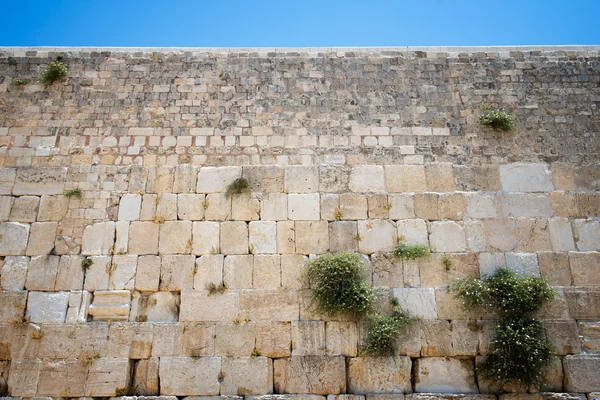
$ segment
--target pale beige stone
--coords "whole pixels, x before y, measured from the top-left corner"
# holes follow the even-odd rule
[[[95,256],[89,258],[92,262],[92,264],[84,274],[84,289],[91,292],[98,290],[108,290],[109,281],[109,277],[111,269],[112,258],[109,256]]]
[[[158,254],[159,234],[160,224],[148,221],[135,221],[130,224],[129,233],[128,251],[133,254],[141,255],[152,254]]]
[[[517,228],[518,234],[519,250],[524,252],[547,251],[551,249],[548,225],[548,220],[539,218],[535,219],[525,218],[517,218]]]
[[[396,193],[397,194],[391,194],[388,196],[389,208],[389,218],[394,220],[414,218],[415,215],[414,210],[414,202],[413,195]]]
[[[505,217],[552,217],[554,214],[549,194],[529,193],[509,193],[499,196],[499,208],[501,211],[501,215]]]
[[[308,259],[306,256],[295,254],[281,254],[281,285],[286,289],[300,289],[306,287],[307,285],[304,278],[305,265]]]
[[[371,257],[371,262],[373,269],[373,285],[380,287],[404,287],[403,265],[402,260],[386,253],[374,253]]]
[[[292,321],[299,320],[299,304],[298,293],[294,291],[268,290],[244,290],[240,292],[239,307],[240,313],[239,317],[242,319],[249,319],[253,321]]]
[[[336,356],[340,355],[349,357],[353,357],[357,355],[358,347],[358,331],[356,323],[352,321],[327,321],[325,326],[326,348],[326,354],[329,356]]]
[[[107,222],[101,222],[86,226],[83,233],[82,252],[83,255],[91,255],[95,256],[100,255],[104,255],[112,253],[115,239],[115,224],[112,220]]]
[[[418,193],[414,195],[414,202],[415,216],[427,220],[435,220],[440,219],[438,205],[439,201],[439,194],[435,193]]]
[[[266,322],[256,324],[256,347],[265,357],[275,358],[290,357],[291,341],[291,326],[290,322]]]
[[[229,358],[222,358],[222,372],[224,376],[220,389],[221,395],[241,395],[245,396],[249,395],[273,393],[273,364],[272,360],[266,357],[241,357]]]
[[[271,221],[278,221],[287,220],[288,204],[288,199],[287,194],[279,193],[270,193],[264,196],[260,204],[261,209],[260,214],[262,220]]]
[[[341,219],[348,220],[354,220],[367,219],[368,207],[367,197],[363,195],[359,194],[351,193],[344,193],[339,196],[339,210],[341,214]]]
[[[487,243],[484,226],[483,222],[479,220],[472,220],[464,223],[465,233],[466,238],[467,242],[467,246],[468,250],[475,252],[484,252],[487,248]]]
[[[139,219],[141,208],[142,197],[138,194],[124,194],[121,198],[119,206],[118,220],[125,221],[134,221]]]
[[[317,356],[315,357],[293,357],[274,360],[274,388],[277,393],[297,393],[320,394],[337,394],[346,392],[346,374],[345,361],[344,357],[333,357]]]
[[[27,397],[32,397],[36,395],[43,363],[41,359],[37,358],[28,358],[24,359],[12,359],[7,384],[9,393],[13,396],[18,397],[24,396]]]
[[[73,397],[80,397],[85,395],[85,385],[88,372],[88,366],[84,363],[78,360],[73,359],[59,360],[51,360],[45,359],[43,364],[37,391],[38,396]]]
[[[517,163],[513,164],[499,165],[500,182],[503,190],[507,192],[552,192],[554,188],[551,182],[551,174],[546,164],[526,164]]]
[[[358,165],[351,170],[349,184],[350,191],[360,193],[384,193],[386,190],[386,175],[382,166],[374,165]]]
[[[452,334],[452,354],[455,356],[475,356],[478,352],[478,344],[479,328],[476,321],[464,320],[453,320],[451,324],[452,326],[451,330]]]
[[[215,355],[215,344],[217,336],[215,323],[194,323],[186,322],[183,329],[182,349],[177,354],[195,357],[204,356],[211,356]]]
[[[183,254],[190,253],[192,249],[192,221],[167,221],[160,225],[159,252],[162,254]]]
[[[46,255],[40,256],[32,257],[29,263],[27,271],[27,279],[25,287],[29,290],[48,291],[55,291],[55,284],[58,271],[59,260],[60,256],[53,256]]]
[[[577,286],[600,286],[600,252],[569,252],[568,254],[573,284]]]
[[[339,203],[339,199],[340,195],[336,194],[326,194],[321,194],[321,205],[320,203],[321,211],[321,219],[332,221],[341,219],[342,214]]]
[[[135,289],[141,291],[157,291],[159,287],[160,272],[161,264],[161,259],[159,256],[151,255],[147,255],[138,257],[135,281]]]
[[[572,282],[571,271],[569,265],[569,259],[567,253],[557,252],[538,252],[537,254],[540,273],[548,282],[550,285],[557,286],[569,286]]]
[[[498,217],[498,209],[497,198],[495,194],[483,193],[470,193],[466,195],[467,207],[467,214],[472,218],[494,218]]]
[[[277,224],[277,252],[281,254],[291,254],[295,253],[295,221],[278,221]]]
[[[368,203],[368,217],[371,219],[389,219],[389,214],[390,205],[388,202],[388,196],[385,194],[372,194],[367,197]]]
[[[327,252],[329,249],[329,224],[325,221],[296,221],[295,226],[295,238],[296,252],[302,254],[321,254]]]
[[[205,208],[205,220],[210,221],[222,221],[226,220],[230,217],[231,213],[231,199],[227,198],[225,194],[219,193],[215,193],[206,195],[205,204],[203,205]]]
[[[153,358],[139,360],[135,365],[135,369],[133,375],[132,388],[133,394],[144,396],[155,396],[159,394],[159,357],[151,357]]]
[[[0,272],[0,283],[3,291],[22,291],[25,287],[28,270],[28,266],[30,258],[25,256],[6,256]]]
[[[408,312],[412,315],[418,318],[429,319],[437,319],[437,314],[435,292],[434,288],[395,288],[393,291],[393,296],[399,301],[399,307]]]
[[[205,289],[209,285],[213,284],[218,288],[223,282],[223,276],[224,256],[221,254],[206,254],[196,259],[194,281],[194,289]]]
[[[253,279],[253,289],[277,289],[281,287],[281,270],[280,255],[272,255],[260,254],[254,256]]]
[[[395,356],[397,357],[361,357],[351,358],[348,364],[348,391],[355,394],[378,393],[397,393],[412,392],[411,375],[411,361],[409,357]]]
[[[232,254],[248,254],[249,250],[248,233],[248,226],[246,222],[242,221],[227,221],[220,224],[220,252],[227,255]]]
[[[577,219],[572,222],[573,230],[576,246],[579,251],[591,251],[600,250],[600,222],[596,220],[590,219],[585,220],[581,219]]]
[[[365,220],[361,221],[358,221],[358,231],[359,249],[361,253],[367,254],[371,254],[375,252],[389,252],[393,250],[397,237],[396,228],[393,223],[387,220]]]
[[[118,254],[122,254],[128,251],[129,232],[130,222],[128,221],[116,221],[115,225],[116,231],[116,235],[114,248],[114,252]]]
[[[424,245],[428,246],[429,244],[427,225],[425,221],[421,219],[408,219],[406,220],[400,220],[396,222],[397,228],[397,237],[405,243],[412,245]]]
[[[464,194],[460,193],[444,193],[439,196],[438,201],[438,205],[439,217],[442,219],[458,220],[459,221],[463,219],[466,214],[466,199]]]
[[[280,165],[244,165],[242,168],[242,176],[249,181],[252,192],[261,192],[262,194],[275,193],[279,193],[283,192],[284,178],[284,167]]]
[[[427,189],[427,184],[424,167],[421,165],[387,165],[385,168],[386,183],[387,191],[391,193],[408,192],[425,192]]]
[[[54,249],[54,243],[58,226],[58,222],[36,222],[31,225],[28,244],[27,246],[26,255],[32,256],[49,254]]]
[[[275,221],[254,221],[249,223],[249,245],[253,254],[270,253],[277,253],[277,245],[276,234],[277,226]]]
[[[135,279],[137,264],[137,255],[115,255],[113,257],[109,280],[109,289],[112,290],[123,290],[121,289],[133,290],[135,286]]]
[[[142,197],[142,201],[139,220],[144,221],[151,221],[155,220],[157,203],[158,195],[154,194],[144,194]]]
[[[206,290],[181,290],[181,297],[180,321],[207,321],[230,322],[237,318],[239,313],[239,293],[236,291],[228,290],[223,293],[217,293],[212,295]]]
[[[552,249],[556,251],[570,251],[575,250],[575,243],[573,237],[573,233],[569,219],[556,217],[549,220],[548,219],[550,241],[552,245]]]
[[[218,395],[220,390],[219,375],[221,371],[221,359],[218,357],[202,357],[198,358],[184,357],[160,357],[159,375],[161,394],[166,395],[191,396],[196,395]]]
[[[174,179],[173,192],[178,194],[185,193],[194,193],[198,176],[198,168],[194,165],[184,164],[176,166]]]
[[[26,316],[34,323],[64,323],[68,306],[69,296],[69,292],[46,292],[30,291],[28,295]]]
[[[292,342],[292,356],[321,356],[326,354],[325,329],[325,322],[321,321],[293,321],[291,326]]]
[[[198,221],[204,219],[204,212],[205,196],[202,194],[194,194],[184,193],[178,195],[177,198],[178,199],[177,206],[178,218],[181,220],[187,220]]]
[[[35,222],[39,207],[40,198],[35,196],[23,196],[15,198],[10,211],[10,215],[9,220],[16,222]]]
[[[236,179],[241,177],[242,171],[242,167],[232,166],[225,167],[201,167],[198,176],[196,192],[201,193],[222,193],[226,192],[227,186],[231,184]]]
[[[154,221],[161,223],[165,221],[170,221],[177,220],[177,201],[178,197],[176,194],[166,193],[162,193],[158,195],[157,200],[155,215]]]
[[[473,360],[469,359],[426,357],[415,360],[415,391],[422,393],[478,393],[478,389],[475,381]]]
[[[0,196],[0,222],[4,222],[9,220],[10,214],[12,207],[15,198],[11,196]],[[46,213],[45,215],[44,213],[43,217],[47,217]],[[39,220],[39,215],[38,218]]]
[[[224,258],[223,277],[223,281],[227,288],[234,289],[247,289],[252,288],[253,272],[253,255],[229,255]]]
[[[12,190],[14,186],[14,182],[16,177],[16,168],[0,168],[0,194],[4,195],[8,195],[12,194]]]
[[[441,221],[439,222],[432,222],[430,225],[430,235],[429,237],[432,252],[462,252],[466,250],[466,242],[463,224],[450,221]]]
[[[231,203],[232,214],[232,219],[236,220],[251,221],[260,220],[260,207],[259,200],[250,196],[246,195],[238,195],[236,196],[232,196]]]
[[[140,296],[135,292],[132,304],[132,308],[130,314],[130,321],[147,322],[158,322],[162,323],[169,322],[177,322],[178,318],[180,302],[180,298],[178,293],[172,292],[159,291],[154,293]]]
[[[483,219],[485,234],[486,234],[489,250],[502,252],[515,250],[517,243],[517,234],[516,223],[514,219]]]
[[[54,168],[48,167],[22,167],[17,169],[17,173],[13,190],[13,195],[54,195],[63,193],[65,180],[67,175],[67,167],[58,167]]]
[[[0,225],[0,256],[24,255],[26,250],[30,228],[28,224],[17,223],[13,222],[2,222]]]
[[[217,324],[215,327],[215,343],[214,345],[215,355],[231,357],[232,356],[249,357],[253,352],[255,348],[256,334],[256,323],[237,322],[225,324]]]
[[[563,360],[563,366],[565,373],[565,389],[570,392],[585,392],[600,391],[600,357],[591,354],[589,355],[567,355]]]
[[[329,241],[330,247],[329,251],[334,252],[347,251],[354,252],[358,251],[358,229],[357,222],[353,221],[337,221],[329,223]]]
[[[320,201],[318,193],[311,193],[307,194],[288,194],[288,218],[291,220],[320,220],[320,209],[319,205]]]
[[[451,163],[427,163],[425,166],[425,174],[427,185],[427,190],[435,192],[450,192],[454,191],[454,177]]]
[[[64,217],[66,215],[69,201],[69,199],[63,195],[45,195],[41,196],[37,221],[42,222],[57,221],[61,221]]]
[[[450,322],[445,320],[425,320],[421,322],[421,340],[422,344],[421,351],[421,356],[428,357],[451,356],[453,352],[452,345],[452,332]]]
[[[129,290],[117,290],[107,291],[95,290],[93,301],[88,310],[94,321],[127,321],[129,316],[131,295]]]
[[[319,185],[319,191],[326,193],[336,193],[347,192],[349,189],[349,184],[350,170],[348,167],[339,165],[320,165],[319,170],[320,176]]]
[[[291,193],[311,193],[318,192],[319,188],[319,170],[317,166],[287,165],[289,166],[285,166],[285,172],[284,191]]]
[[[183,289],[190,289],[194,287],[194,277],[195,261],[196,259],[194,255],[166,255],[162,257],[160,280],[160,290],[179,291]]]
[[[192,245],[192,253],[198,255],[214,254],[220,252],[220,223],[215,221],[195,221],[193,224],[192,234],[193,238]]]

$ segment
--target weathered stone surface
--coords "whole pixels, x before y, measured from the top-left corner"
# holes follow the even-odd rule
[[[389,252],[393,250],[397,238],[396,229],[393,223],[387,220],[363,220],[358,222],[358,231],[359,249],[361,253],[367,254],[371,254],[375,252]]]
[[[224,356],[231,357],[233,356],[248,357],[252,354],[255,348],[256,334],[256,324],[237,321],[235,323],[223,324],[218,324],[215,326],[214,343],[214,354],[218,356]]]
[[[571,273],[569,265],[569,259],[567,253],[555,252],[539,252],[537,254],[540,273],[548,282],[550,285],[559,286],[567,286],[571,285],[572,281]]]
[[[64,217],[67,211],[69,199],[63,195],[45,195],[41,196],[38,214],[37,221],[42,222],[57,221],[61,221]]]
[[[290,165],[285,167],[285,173],[284,190],[290,193],[310,193],[317,192],[319,187],[319,171],[317,166],[308,166]]]
[[[288,195],[281,193],[270,193],[264,196],[260,204],[261,209],[260,214],[262,220],[271,221],[276,221],[287,220],[288,204]]]
[[[205,196],[201,194],[190,194],[184,193],[178,195],[177,200],[177,206],[178,218],[181,220],[190,220],[195,221],[204,219],[204,212]]]
[[[10,196],[0,196],[0,222],[8,221],[10,216],[10,214],[14,201],[14,197]]]
[[[253,192],[260,192],[263,194],[283,192],[284,178],[284,167],[280,165],[245,165],[242,167],[243,171],[242,176],[247,179]]]
[[[295,221],[278,221],[277,224],[277,248],[278,253],[284,254],[288,254],[295,253]]]
[[[24,255],[26,250],[30,228],[29,225],[20,223],[10,222],[2,222],[0,225],[0,256]]]
[[[573,239],[573,233],[570,222],[567,218],[553,218],[548,221],[550,238],[551,243],[553,251],[568,251],[575,250],[575,243]]]
[[[325,326],[326,348],[326,354],[329,356],[335,356],[339,355],[352,357],[357,355],[358,349],[358,339],[359,341],[358,329],[356,323],[352,321],[327,321]]]
[[[295,254],[281,254],[281,285],[286,289],[299,289],[304,288],[308,285],[304,275],[305,265],[308,259],[306,256]]]
[[[223,282],[223,274],[224,256],[221,254],[206,254],[196,259],[194,281],[194,289],[205,289],[209,285],[213,284],[218,288]]]
[[[472,218],[496,218],[498,215],[498,209],[497,198],[495,194],[477,193],[473,193],[466,196],[467,204],[467,214]]]
[[[411,378],[411,361],[409,357],[398,357],[361,357],[351,358],[348,364],[348,391],[355,394],[378,393],[403,393],[412,391]]]
[[[139,219],[141,208],[142,197],[138,194],[124,194],[120,201],[119,207],[118,220],[125,221],[134,221]]]
[[[192,255],[185,255],[166,255],[162,257],[160,280],[160,290],[179,291],[183,289],[192,289],[194,284],[194,273],[196,256]]]
[[[0,194],[7,195],[12,194],[12,190],[14,186],[14,182],[16,177],[16,168],[0,168]]]
[[[399,307],[408,312],[413,316],[425,319],[437,319],[437,313],[435,295],[435,290],[432,288],[397,288],[393,290],[393,296],[399,301]]]
[[[42,396],[67,397],[84,396],[86,380],[88,372],[88,366],[84,363],[78,360],[71,359],[61,360],[49,360],[45,359],[43,363],[37,390],[37,395]]]
[[[553,190],[554,188],[551,182],[551,174],[545,164],[528,164],[516,163],[512,164],[500,165],[499,169],[501,186],[504,191],[511,192],[548,192]]]
[[[113,249],[115,238],[115,223],[111,221],[106,222],[101,222],[90,225],[86,227],[83,233],[82,252],[83,255],[105,255],[110,253]]]
[[[210,221],[223,221],[230,218],[231,212],[231,199],[226,197],[225,194],[219,193],[214,193],[206,195],[204,207],[205,207],[205,220]]]
[[[508,193],[500,196],[500,203],[499,207],[501,211],[501,215],[505,217],[550,217],[554,215],[549,194],[529,193]]]
[[[132,391],[134,395],[149,396],[155,396],[159,394],[159,358],[153,356],[152,358],[140,360],[135,364],[132,383]]]
[[[273,392],[273,361],[266,357],[246,357],[232,358],[228,357],[222,359],[222,372],[224,377],[220,387],[220,391],[221,395],[239,395],[268,394]]]
[[[224,193],[229,185],[236,179],[241,177],[242,170],[241,167],[233,166],[226,167],[202,167],[198,175],[196,190],[199,193]]]
[[[180,298],[178,293],[161,291],[145,295],[140,295],[136,292],[133,299],[129,320],[139,322],[177,322],[179,312]]]
[[[565,297],[568,305],[570,317],[582,319],[596,318],[600,317],[600,288],[592,287],[565,287],[564,290]]]
[[[159,250],[160,254],[183,254],[190,253],[192,249],[192,221],[167,221],[160,225]]]
[[[239,302],[240,318],[255,321],[292,321],[299,320],[299,302],[298,293],[294,291],[268,290],[244,290],[240,292]]]
[[[28,266],[30,258],[25,256],[8,256],[4,258],[4,263],[0,271],[0,284],[3,291],[20,291],[24,289],[28,271]]]
[[[443,219],[458,220],[462,220],[466,214],[466,199],[463,193],[446,193],[439,196],[438,201],[439,217]]]
[[[239,294],[235,291],[227,291],[210,295],[207,290],[191,290],[187,289],[181,291],[181,300],[180,321],[207,321],[230,322],[238,317],[239,309]]]
[[[415,391],[421,393],[478,393],[478,389],[475,382],[474,369],[473,359],[444,358],[431,357],[427,358],[420,358],[415,361]]]
[[[109,285],[109,275],[112,265],[111,257],[107,256],[100,256],[96,257],[89,257],[93,263],[86,272],[85,275],[84,289],[90,291],[103,290],[107,290]]]
[[[309,194],[288,194],[288,218],[291,220],[320,220],[320,201],[318,193],[311,193]]]
[[[249,244],[252,254],[271,253],[276,253],[277,249],[276,240],[276,222],[272,221],[254,221],[249,223]]]
[[[531,253],[505,253],[506,267],[511,270],[515,272],[517,276],[521,277],[528,276],[540,276],[539,268],[536,255]]]
[[[438,202],[439,196],[437,193],[418,193],[414,195],[415,213],[416,217],[425,219],[426,220],[436,220],[440,219],[439,214]]]
[[[220,224],[220,252],[223,254],[248,254],[249,250],[248,233],[248,225],[242,221],[227,221]]]
[[[550,242],[548,232],[548,222],[546,219],[538,218],[534,219],[526,218],[517,218],[517,227],[519,246],[519,250],[525,252],[546,251],[551,250]]]
[[[226,287],[233,289],[247,289],[252,288],[253,272],[253,256],[249,255],[229,255],[225,258],[223,270],[223,281]]]
[[[57,222],[38,222],[31,225],[28,243],[26,253],[26,255],[36,256],[37,255],[44,255],[48,254],[53,250],[58,224]]]
[[[152,254],[158,254],[160,224],[154,222],[146,221],[143,222],[135,221],[130,224],[129,233],[128,249],[130,253],[139,255]]]
[[[422,344],[421,351],[421,356],[426,357],[432,357],[449,356],[453,354],[452,343],[452,332],[450,322],[443,320],[425,320],[421,322],[421,340]]]
[[[596,355],[567,355],[563,360],[563,366],[565,373],[565,388],[567,391],[580,393],[598,391],[600,390],[600,356]]]
[[[466,242],[463,225],[450,221],[431,222],[430,229],[430,234],[429,238],[432,252],[462,252],[466,250]]]
[[[67,168],[37,168],[32,167],[28,168],[18,168],[13,189],[13,195],[47,195],[62,194],[67,173]]]
[[[327,252],[330,246],[329,235],[329,224],[325,221],[297,221],[295,224],[295,238],[296,252],[302,254],[321,254]]]
[[[388,196],[389,212],[389,218],[395,220],[414,218],[414,200],[412,195],[406,194],[397,193],[395,194],[391,194]]]
[[[388,196],[385,194],[372,194],[367,196],[368,206],[368,217],[371,219],[389,219],[389,214],[390,204],[388,204]]]
[[[349,251],[353,252],[358,250],[358,242],[357,238],[358,236],[357,223],[354,221],[336,221],[329,223],[329,243],[331,252]]]
[[[600,250],[600,221],[591,219],[585,220],[578,219],[573,221],[573,231],[576,245],[578,250],[583,251],[589,251]]]
[[[600,286],[600,252],[569,252],[569,260],[573,284],[577,286]]]
[[[348,220],[358,220],[367,218],[368,210],[368,206],[367,197],[363,195],[359,194],[351,193],[344,193],[339,196],[339,200],[340,204],[339,209],[341,215],[341,219]]]
[[[555,349],[555,354],[559,355],[572,354],[576,354],[581,352],[581,341],[579,337],[579,333],[576,321],[547,321],[545,324],[546,334],[548,339]]]
[[[292,340],[292,356],[321,356],[326,354],[325,333],[325,322],[321,321],[293,321],[291,326]]]
[[[256,329],[256,347],[265,357],[276,358],[289,357],[291,354],[290,350],[291,346],[291,324],[288,322],[266,322],[257,324]]]
[[[274,388],[277,393],[284,393],[331,394],[338,394],[346,391],[346,369],[344,357],[334,357],[313,356],[309,357],[293,357],[274,360]]]
[[[423,192],[427,190],[427,184],[424,167],[417,165],[390,165],[385,167],[385,174],[387,191],[391,193],[404,192]]]
[[[173,190],[174,193],[194,193],[195,191],[198,174],[197,166],[193,165],[184,164],[177,166],[175,172]]]
[[[130,290],[114,290],[112,291],[95,291],[93,301],[89,308],[89,313],[95,321],[124,321],[128,320],[130,308]]]
[[[38,212],[39,208],[40,198],[35,196],[23,196],[15,198],[10,213],[9,220],[13,222],[35,222]]]
[[[86,384],[85,396],[101,397],[114,396],[118,394],[124,393],[127,388],[130,381],[130,361],[126,358],[99,358],[91,362],[89,369]]]
[[[133,290],[135,286],[135,281],[137,262],[137,255],[115,255],[113,257],[109,280],[109,290]]]
[[[360,193],[381,193],[385,191],[385,176],[383,167],[375,165],[360,165],[353,168],[350,174],[349,187],[350,191]]]
[[[220,390],[219,377],[219,373],[221,370],[221,359],[218,357],[203,357],[199,358],[181,357],[161,357],[159,370],[160,388],[160,393],[164,395],[193,396],[191,395],[218,395]]]
[[[0,291],[0,303],[4,306],[0,308],[0,322],[12,322],[21,319],[25,312],[25,308],[27,300],[27,293],[23,292]]]
[[[349,190],[350,171],[348,167],[335,165],[320,165],[319,170],[320,175],[319,186],[319,191],[327,193],[336,193],[345,192]]]
[[[435,192],[450,192],[454,190],[454,179],[452,165],[451,163],[427,163],[425,166],[425,174],[427,185],[427,190]]]
[[[31,397],[36,396],[42,367],[42,360],[38,358],[29,358],[27,359],[15,359],[11,361],[11,365],[8,382],[8,391],[13,396],[20,396]]]
[[[35,257],[32,257],[28,265],[26,286],[27,290],[52,291],[55,289],[55,285],[60,257],[56,256],[39,256]]]
[[[31,322],[44,323],[64,323],[67,311],[69,299],[69,292],[40,292],[32,291],[28,293],[27,310],[26,316],[30,318]]]
[[[517,233],[516,224],[514,219],[484,219],[484,229],[490,251],[511,251],[515,249],[517,245]]]
[[[281,276],[280,255],[273,255],[262,254],[254,256],[253,277],[253,289],[279,289],[281,286]]]
[[[260,205],[258,199],[247,195],[238,195],[236,196],[232,196],[231,201],[231,207],[232,211],[231,215],[232,219],[236,220],[251,221],[260,219]]]
[[[130,221],[117,221],[115,224],[116,231],[116,235],[114,247],[114,252],[118,254],[125,254],[128,250],[129,233]]]
[[[404,281],[402,260],[388,254],[382,253],[374,253],[371,257],[371,262],[373,269],[373,282],[374,286],[383,287],[398,288],[404,286]]]
[[[198,255],[214,254],[220,252],[220,223],[211,221],[201,221],[199,222],[193,222],[192,235],[193,239],[192,244],[192,253]]]

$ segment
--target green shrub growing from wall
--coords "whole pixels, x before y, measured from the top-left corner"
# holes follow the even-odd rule
[[[545,304],[555,297],[555,291],[543,278],[533,276],[517,277],[513,271],[506,269],[499,269],[494,275],[480,280],[471,277],[460,279],[451,286],[450,290],[459,298],[463,300],[466,309],[477,309],[494,312],[500,315],[501,319],[496,329],[494,338],[491,343],[489,355],[477,368],[484,379],[500,384],[513,383],[529,385],[540,383],[545,369],[553,363],[553,347],[548,341],[542,324],[531,316]]]
[[[400,310],[396,310],[389,316],[385,316],[379,315],[375,316],[372,324],[368,332],[363,348],[363,352],[370,354],[389,354],[393,353],[395,340],[402,336],[407,325],[413,320],[406,312]]]
[[[64,80],[68,75],[68,67],[58,59],[56,61],[50,62],[42,72],[39,78],[39,82],[46,86],[50,86],[55,82]]]
[[[494,109],[487,105],[483,105],[482,108],[482,113],[479,118],[479,122],[481,125],[488,126],[496,130],[510,131],[514,129],[516,125],[513,117],[505,111],[501,109]]]

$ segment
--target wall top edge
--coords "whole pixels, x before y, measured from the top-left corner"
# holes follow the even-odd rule
[[[543,52],[567,52],[600,53],[600,45],[525,45],[521,46],[408,46],[386,47],[279,47],[223,48],[211,47],[43,47],[20,47],[0,46],[0,51],[11,56],[42,56],[46,53],[65,52],[73,54],[84,54],[94,52],[135,53],[148,54],[153,53],[178,54],[240,54],[251,53],[266,54],[270,53],[287,54],[303,54],[344,53],[353,53],[386,55],[386,53],[400,54],[404,53],[421,52],[437,54],[442,53],[456,54],[465,53],[502,53],[530,51]],[[37,54],[27,54],[35,51]]]

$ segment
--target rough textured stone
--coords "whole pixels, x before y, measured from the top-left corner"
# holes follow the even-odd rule
[[[409,357],[357,357],[350,359],[348,366],[348,390],[352,393],[356,394],[377,393],[400,393],[412,391],[411,378],[411,361]]]
[[[253,278],[253,289],[279,289],[281,286],[281,276],[280,255],[254,255]]]
[[[382,166],[368,165],[361,165],[353,168],[350,174],[349,188],[352,192],[365,193],[381,193],[385,191],[385,183],[384,170]]]
[[[402,260],[388,254],[382,253],[374,253],[371,257],[371,261],[373,269],[373,282],[374,286],[396,288],[404,286],[403,265]]]
[[[135,289],[142,291],[157,291],[159,287],[160,274],[161,258],[153,255],[147,255],[138,257],[136,274],[135,279]]]
[[[500,203],[499,207],[501,211],[501,215],[505,217],[549,217],[553,216],[553,211],[550,198],[548,194],[514,193],[500,195]]]
[[[326,354],[325,333],[325,323],[322,321],[294,321],[291,326],[292,340],[292,356],[321,356]]]
[[[223,274],[224,256],[220,254],[206,254],[196,259],[194,281],[194,289],[205,289],[209,285],[213,284],[218,288],[223,282]]]
[[[414,218],[414,200],[412,195],[406,194],[398,194],[391,194],[388,196],[389,212],[389,218],[395,220]]]
[[[302,254],[321,254],[327,252],[330,246],[329,235],[329,224],[325,221],[297,221],[295,224],[295,236],[296,252]]]
[[[110,253],[113,249],[115,238],[115,223],[111,221],[107,222],[100,222],[86,227],[83,233],[82,254],[87,255],[105,255]]]
[[[221,223],[220,229],[220,252],[223,254],[248,254],[249,250],[248,233],[248,225],[242,221],[228,221]]]
[[[569,252],[569,262],[571,270],[571,275],[573,280],[573,284],[577,286],[600,286],[600,252]]]
[[[160,225],[159,250],[160,254],[185,254],[191,252],[192,248],[192,221],[167,221]]]
[[[184,194],[186,193],[177,195],[177,206],[178,218],[181,220],[189,220],[196,221],[204,219],[204,212],[205,196],[201,194]]]
[[[32,291],[28,293],[27,310],[26,316],[30,318],[31,322],[44,323],[64,323],[68,306],[69,298],[69,292],[38,292]]]
[[[32,257],[28,265],[26,286],[27,290],[52,291],[55,289],[56,278],[58,273],[59,257],[57,256],[38,256],[36,257]]]
[[[178,357],[161,357],[159,370],[160,388],[160,393],[164,395],[193,396],[191,395],[219,395],[220,386],[218,377],[221,370],[221,359],[217,357],[204,357],[200,358]]]
[[[148,396],[155,396],[159,394],[159,358],[155,357],[147,359],[139,360],[135,365],[132,382],[132,392],[137,395]]]
[[[429,237],[432,252],[461,252],[466,250],[466,242],[463,225],[450,221],[442,221],[440,222],[433,222],[430,226],[430,235]]]
[[[273,389],[273,361],[265,357],[241,357],[239,358],[223,358],[221,367],[224,377],[220,387],[220,391],[221,395],[242,395],[265,394],[272,393]]]
[[[293,357],[274,360],[274,389],[278,393],[336,394],[346,392],[346,369],[344,357],[333,357],[313,356],[311,357]]]
[[[416,317],[427,319],[437,319],[437,313],[435,297],[435,292],[433,288],[397,288],[393,290],[393,296],[399,301],[399,307]]]
[[[238,317],[239,307],[239,294],[234,291],[227,291],[209,296],[208,290],[181,290],[181,302],[180,321],[209,321],[230,322]]]
[[[308,193],[317,192],[319,187],[319,169],[315,166],[294,166],[285,166],[285,173],[284,190],[290,193]]]
[[[0,282],[2,290],[7,291],[20,291],[24,289],[28,271],[28,266],[30,258],[25,256],[8,256],[4,258],[4,263],[1,269],[0,276]]]
[[[67,173],[67,168],[18,168],[13,189],[13,195],[47,195],[62,194]]]
[[[37,221],[42,222],[57,221],[61,221],[64,217],[67,212],[68,202],[69,204],[69,199],[63,195],[45,195],[41,196],[38,214]]]
[[[142,198],[140,194],[124,194],[121,199],[119,207],[118,219],[122,221],[134,221],[138,219],[140,215]]]
[[[329,236],[330,252],[350,251],[353,252],[358,250],[358,242],[357,238],[358,236],[357,223],[354,221],[337,221],[329,223]]]
[[[588,219],[589,220],[582,220],[578,219],[578,220],[573,221],[573,231],[576,245],[578,250],[583,251],[589,251],[600,250],[600,221]]]
[[[30,228],[29,225],[25,224],[10,222],[2,222],[0,225],[0,256],[20,255],[24,255],[26,250]]]
[[[160,280],[160,290],[179,291],[183,289],[189,289],[193,288],[194,282],[195,256],[191,255],[166,255],[162,257]]]
[[[198,175],[196,190],[199,193],[224,193],[229,185],[236,179],[241,177],[242,170],[241,167],[230,166],[228,167],[202,167]]]
[[[292,194],[288,195],[288,218],[292,220],[320,220],[319,193],[311,193],[309,194]]]
[[[95,291],[93,301],[89,308],[89,313],[95,321],[125,321],[129,318],[130,304],[130,292],[127,290],[114,290],[112,291]]]
[[[385,167],[385,174],[387,191],[391,193],[402,192],[423,192],[427,190],[427,184],[424,167],[417,165],[391,165]]]
[[[565,390],[572,392],[591,392],[600,390],[600,357],[597,355],[568,355],[563,360],[563,366],[565,373]]]
[[[133,254],[141,255],[150,254],[158,254],[159,244],[159,236],[160,224],[154,222],[146,221],[143,222],[135,221],[130,224],[129,233],[128,251]]]
[[[250,196],[244,195],[239,195],[237,196],[232,196],[231,203],[231,207],[232,211],[231,215],[232,219],[237,220],[249,221],[260,220],[260,205],[258,199]]]
[[[38,222],[31,225],[28,243],[26,253],[26,255],[43,255],[50,254],[53,249],[58,226],[58,222]]]
[[[440,358],[432,357],[427,358],[420,358],[415,361],[415,391],[421,393],[478,393],[478,389],[475,381],[473,359]]]
[[[272,221],[276,221],[287,220],[288,204],[288,198],[287,194],[279,193],[270,193],[264,196],[260,204],[261,209],[260,214],[262,220]]]
[[[256,254],[265,253],[276,253],[277,249],[276,238],[276,222],[272,221],[254,221],[249,223],[249,245],[252,253]]]
[[[15,222],[35,222],[38,212],[39,208],[40,198],[35,196],[23,196],[15,198],[10,213],[9,220]]]
[[[389,252],[393,250],[397,238],[396,229],[393,223],[387,220],[363,220],[358,222],[358,231],[359,249],[361,253],[367,254],[371,254],[375,252]]]
[[[515,249],[517,245],[517,232],[515,220],[511,219],[487,219],[483,221],[485,234],[488,239],[488,246],[491,251],[511,251]]]
[[[500,165],[499,169],[501,186],[504,191],[511,192],[548,192],[553,190],[554,188],[551,182],[551,174],[545,164],[525,164],[517,163],[513,164]]]

